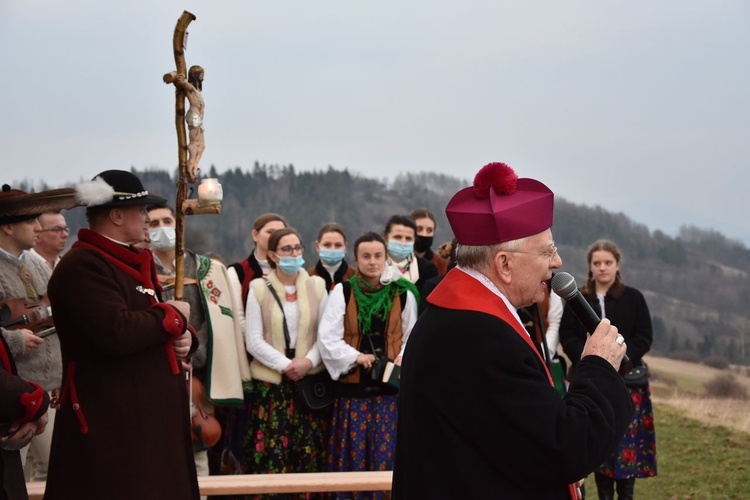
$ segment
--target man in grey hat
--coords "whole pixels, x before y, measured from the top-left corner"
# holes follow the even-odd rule
[[[87,205],[88,229],[80,229],[76,242],[55,268],[48,288],[63,353],[64,380],[53,437],[50,468],[45,495],[47,499],[91,498],[126,499],[197,499],[199,494],[190,433],[189,399],[181,362],[197,345],[188,329],[189,305],[184,302],[161,300],[161,290],[151,252],[133,247],[146,239],[148,218],[146,205],[165,202],[162,198],[150,195],[136,176],[126,171],[110,170],[97,175],[92,182],[78,187],[79,200]]]

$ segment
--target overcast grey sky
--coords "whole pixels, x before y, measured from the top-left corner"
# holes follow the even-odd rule
[[[400,172],[434,171],[469,179],[488,161],[506,161],[522,176],[539,178],[567,201],[601,206],[673,235],[682,224],[714,229],[750,247],[750,223],[745,209],[750,175],[750,1],[662,0],[654,2],[424,0],[363,2],[343,1],[166,1],[0,0],[0,63],[4,103],[0,127],[0,159],[3,181],[42,180],[53,186],[90,177],[102,170],[154,167],[172,169],[176,163],[173,89],[162,83],[161,76],[174,68],[170,42],[176,21],[185,8],[195,14],[186,54],[187,63],[205,67],[206,146],[203,169],[251,168],[254,162],[292,164],[299,170],[343,168],[375,178],[392,178]]]

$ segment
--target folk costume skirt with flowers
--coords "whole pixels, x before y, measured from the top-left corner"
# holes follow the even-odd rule
[[[330,426],[326,462],[328,472],[352,471],[375,471],[392,470],[394,465],[397,412],[397,395],[381,395],[379,396],[351,397],[340,396],[334,401],[332,421]],[[383,498],[382,492],[337,493],[336,498],[356,499]]]
[[[645,387],[629,388],[636,411],[627,432],[615,451],[596,471],[602,474],[617,479],[640,478],[656,476],[657,472],[653,407],[650,394],[650,388],[647,384]]]
[[[251,401],[245,445],[245,474],[260,473],[319,472],[324,471],[324,460],[326,421],[328,417],[325,413],[312,413],[296,404],[293,397],[294,391],[293,383],[284,378],[279,385],[256,380],[250,383],[251,392],[249,396]]]

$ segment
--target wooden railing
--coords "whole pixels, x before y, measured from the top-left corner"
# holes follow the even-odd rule
[[[313,492],[381,491],[390,491],[392,482],[392,471],[374,471],[368,472],[297,473],[250,475],[207,476],[198,478],[201,495],[214,496],[244,494],[290,493]],[[41,500],[44,494],[45,482],[29,482],[27,488],[30,500]]]

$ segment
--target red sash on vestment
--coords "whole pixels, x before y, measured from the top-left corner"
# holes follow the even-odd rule
[[[528,345],[539,359],[550,383],[554,387],[554,382],[545,362],[534,345],[527,331],[523,328],[502,299],[493,293],[482,283],[465,272],[458,269],[454,269],[448,272],[435,289],[426,299],[430,303],[445,309],[474,311],[494,316],[509,324]]]
[[[554,388],[554,382],[546,363],[534,345],[528,333],[521,325],[508,308],[504,300],[490,291],[484,284],[460,269],[453,269],[448,272],[435,289],[426,299],[429,303],[439,307],[454,310],[474,311],[494,316],[509,324],[528,345],[540,361],[545,371],[549,383]],[[572,500],[577,500],[576,486],[572,484],[567,486]]]

